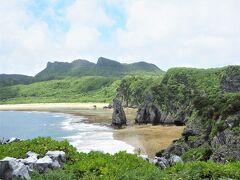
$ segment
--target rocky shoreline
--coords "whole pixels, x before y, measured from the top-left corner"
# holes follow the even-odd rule
[[[22,159],[18,159],[11,157],[5,157],[4,159],[0,160],[0,179],[24,179],[28,180],[31,179],[29,173],[33,171],[37,171],[41,173],[46,173],[50,169],[54,170],[62,167],[64,162],[66,162],[66,156],[65,152],[61,151],[48,151],[45,155],[44,157],[40,157],[37,153],[30,151],[29,150],[26,154],[26,158]],[[14,137],[4,142],[2,142],[3,145],[21,141],[24,141]]]

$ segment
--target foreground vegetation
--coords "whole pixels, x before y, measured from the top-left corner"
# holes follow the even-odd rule
[[[240,179],[240,162],[222,164],[214,163],[210,161],[206,162],[193,162],[177,164],[164,170],[161,170],[157,167],[140,158],[136,155],[120,152],[114,155],[106,154],[100,152],[80,153],[66,141],[56,141],[49,138],[35,138],[37,139],[22,141],[4,145],[0,145],[0,159],[9,156],[19,158],[24,158],[26,152],[30,150],[40,154],[41,157],[49,150],[61,150],[66,152],[67,157],[67,161],[63,168],[58,170],[50,171],[46,174],[40,174],[34,171],[31,175],[32,179],[50,179],[54,180],[61,179],[134,179],[198,179],[207,178],[214,179],[225,178]]]

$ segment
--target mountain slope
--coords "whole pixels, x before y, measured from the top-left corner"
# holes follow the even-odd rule
[[[14,74],[0,74],[0,87],[7,86],[15,85],[20,84],[31,84],[29,83],[33,82],[33,77],[29,76]]]
[[[74,77],[91,76],[119,76],[128,74],[147,73],[152,73],[163,72],[157,66],[144,62],[135,63],[131,64],[122,64],[116,61],[101,57],[100,57],[97,62],[96,64],[88,61],[86,60],[78,60],[71,62],[73,63],[60,62],[48,63],[46,68],[35,76],[36,80],[41,81],[45,80],[60,79],[64,78],[68,76]]]

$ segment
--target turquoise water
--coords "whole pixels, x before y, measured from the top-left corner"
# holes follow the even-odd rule
[[[60,140],[66,139],[81,152],[97,151],[101,151],[109,153],[115,153],[121,151],[126,151],[133,154],[134,148],[126,143],[113,138],[113,129],[108,127],[97,124],[90,124],[84,122],[85,118],[80,116],[75,116],[67,114],[61,113],[35,112],[11,111],[0,111],[0,138],[4,138],[7,139],[12,137],[16,137],[22,139],[29,139],[41,136],[42,137],[51,137],[55,139]]]

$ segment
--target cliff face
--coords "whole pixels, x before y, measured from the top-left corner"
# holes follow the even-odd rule
[[[159,156],[165,156],[169,157],[172,154],[181,155],[185,161],[198,160],[205,160],[212,159],[216,161],[225,162],[229,161],[240,160],[240,77],[240,66],[229,66],[224,68],[203,70],[199,69],[179,68],[170,69],[164,77],[161,83],[153,88],[153,96],[162,114],[161,119],[161,123],[175,123],[182,122],[186,124],[186,127],[180,139],[176,141],[167,149],[156,154]]]

